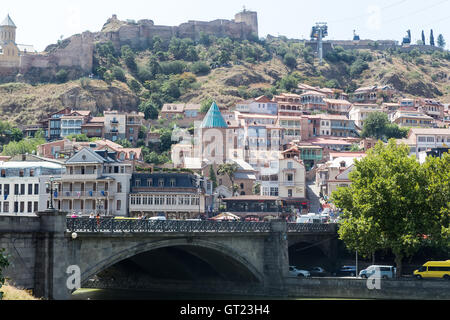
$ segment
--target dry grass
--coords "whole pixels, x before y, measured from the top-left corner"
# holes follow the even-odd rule
[[[14,287],[7,284],[3,285],[0,290],[4,293],[3,298],[3,300],[40,300],[40,299],[33,297],[31,293],[27,290],[19,289]]]

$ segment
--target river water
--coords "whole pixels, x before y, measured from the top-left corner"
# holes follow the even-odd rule
[[[277,297],[263,297],[232,295],[205,294],[185,293],[178,293],[158,292],[152,291],[130,290],[102,289],[85,289],[81,288],[72,294],[72,300],[349,300],[347,299],[325,298],[311,298],[299,297],[295,298]]]

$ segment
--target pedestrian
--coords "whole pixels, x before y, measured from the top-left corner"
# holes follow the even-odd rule
[[[91,219],[95,218],[94,213],[91,212],[90,216],[88,217]]]
[[[101,226],[100,225],[100,215],[98,212],[96,217],[97,221],[97,227]]]

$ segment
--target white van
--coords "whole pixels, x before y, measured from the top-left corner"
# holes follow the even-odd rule
[[[373,274],[377,278],[387,279],[390,278],[395,278],[396,268],[392,266],[382,265],[372,265],[367,268],[363,270],[360,271],[359,276],[366,279],[372,276]]]
[[[322,215],[313,213],[309,213],[309,214],[297,217],[296,223],[323,223],[324,219],[324,218]]]

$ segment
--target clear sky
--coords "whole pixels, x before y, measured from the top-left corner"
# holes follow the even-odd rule
[[[447,44],[446,49],[450,48],[450,0],[313,0],[309,1],[301,0],[183,0],[79,0],[75,1],[61,0],[57,1],[45,0],[23,0],[4,3],[0,6],[0,23],[8,12],[17,26],[17,43],[34,45],[37,50],[41,51],[48,45],[54,43],[62,36],[66,38],[74,34],[88,30],[94,32],[100,30],[108,18],[117,13],[120,20],[133,19],[152,19],[156,25],[178,25],[189,20],[210,21],[216,19],[234,19],[234,14],[242,10],[244,5],[248,10],[258,11],[259,31],[260,37],[264,37],[268,34],[286,36],[290,38],[303,39],[309,38],[311,27],[317,22],[328,22],[329,39],[352,39],[354,29],[361,39],[382,40],[401,40],[406,34],[406,30],[411,29],[412,44],[421,39],[421,31],[424,30],[427,44],[429,44],[430,29],[433,29],[435,41],[441,32]]]

